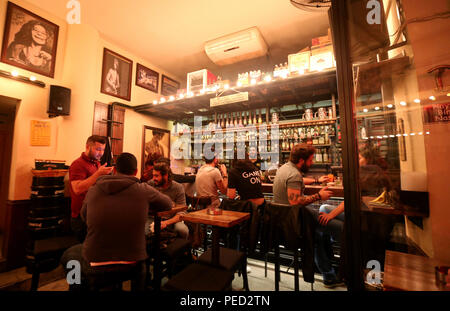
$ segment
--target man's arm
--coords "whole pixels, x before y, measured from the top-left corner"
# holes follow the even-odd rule
[[[96,181],[100,176],[110,174],[113,168],[111,167],[106,167],[106,162],[105,164],[99,167],[99,168],[94,174],[87,178],[82,180],[75,180],[71,182],[72,190],[73,188],[74,193],[78,195],[87,192],[87,191]]]
[[[298,188],[294,189],[292,188],[288,188],[287,191],[288,198],[289,202],[291,205],[295,205],[299,204],[303,206],[310,204],[319,200],[327,200],[331,197],[332,193],[332,192],[328,190],[328,187],[323,187],[319,192],[309,196],[306,196],[302,195],[301,190]]]
[[[288,188],[287,191],[288,198],[290,205],[300,205],[305,206],[312,203],[317,201],[321,199],[318,193],[308,196],[306,196],[302,195],[300,189],[296,189]]]

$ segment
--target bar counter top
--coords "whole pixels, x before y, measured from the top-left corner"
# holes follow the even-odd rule
[[[305,195],[311,195],[316,193],[320,191],[320,189],[324,188],[325,186],[315,184],[313,185],[305,185]],[[333,191],[333,197],[344,197],[344,193],[343,188],[342,186],[329,186],[328,189],[332,191]],[[262,183],[263,193],[273,193],[272,189],[273,185],[272,183]]]

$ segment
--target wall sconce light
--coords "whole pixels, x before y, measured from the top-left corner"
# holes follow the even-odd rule
[[[44,82],[37,80],[35,76],[30,76],[29,78],[18,74],[18,72],[14,70],[11,73],[7,71],[1,70],[0,71],[0,76],[14,80],[20,81],[22,82],[32,84],[43,88],[47,85]]]

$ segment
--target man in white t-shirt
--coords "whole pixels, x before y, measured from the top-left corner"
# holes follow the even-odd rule
[[[210,207],[216,208],[220,206],[220,202],[219,198],[218,189],[223,194],[227,193],[228,176],[226,167],[223,164],[219,165],[218,160],[215,154],[209,158],[205,155],[205,164],[198,171],[196,177],[195,185],[197,192],[197,197],[211,197],[212,201]]]

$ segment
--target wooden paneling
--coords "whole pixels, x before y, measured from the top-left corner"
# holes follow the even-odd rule
[[[114,161],[123,151],[123,136],[124,130],[125,112],[125,108],[114,104],[110,105],[99,102],[95,102],[94,114],[93,127],[93,135],[98,135],[110,138],[111,144],[111,150],[113,155]]]
[[[94,111],[93,130],[92,135],[108,136],[108,121],[107,123],[109,110],[109,106],[110,105],[99,102],[95,102]]]
[[[112,105],[110,108],[111,121],[110,124],[110,132],[111,142],[112,146],[111,147],[114,159],[123,152],[123,136],[124,130],[125,110],[123,107]]]

